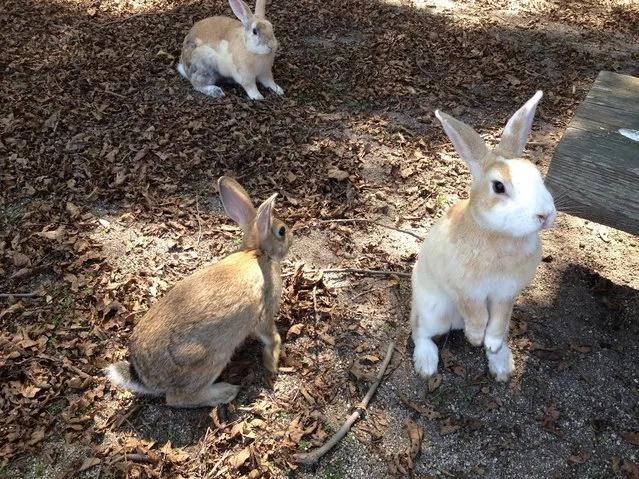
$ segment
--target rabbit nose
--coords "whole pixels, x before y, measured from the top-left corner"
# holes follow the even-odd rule
[[[540,224],[542,229],[545,229],[550,227],[554,221],[554,217],[555,213],[554,208],[553,210],[535,215]]]

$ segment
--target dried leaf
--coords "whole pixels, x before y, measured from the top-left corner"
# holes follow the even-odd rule
[[[70,202],[66,202],[66,210],[70,215],[73,218],[78,217],[81,213],[81,211],[79,207],[78,207],[74,204]]]
[[[287,339],[289,339],[293,336],[299,336],[301,333],[305,326],[303,323],[299,323],[292,325],[288,330],[286,336]]]
[[[97,457],[90,457],[86,459],[85,459],[82,464],[78,470],[78,472],[83,471],[90,468],[95,466],[101,463],[101,459]]]
[[[467,372],[466,368],[460,365],[456,365],[452,367],[452,372],[459,376],[464,377],[466,377],[467,373]]]
[[[31,434],[30,438],[27,442],[28,445],[32,446],[43,440],[45,436],[45,429],[43,428],[38,428]]]
[[[44,123],[42,128],[43,132],[49,129],[55,130],[59,121],[60,112],[62,112],[60,110],[56,110]]]
[[[442,424],[439,432],[441,436],[443,436],[455,433],[459,430],[461,426],[458,424],[454,424],[451,419],[452,418],[447,418]]]
[[[571,455],[569,458],[570,462],[580,465],[586,463],[590,458],[590,454],[585,454],[581,455]]]
[[[579,345],[575,343],[572,341],[570,341],[570,349],[577,352],[583,353],[587,353],[591,352],[592,348],[591,346],[585,345]]]
[[[635,445],[639,445],[639,433],[635,432],[628,431],[624,431],[619,435],[626,441],[630,443]]]
[[[31,261],[29,257],[25,254],[18,252],[13,252],[13,256],[12,254],[14,265],[18,268],[20,268],[31,265]]]
[[[41,391],[41,388],[31,385],[30,385],[23,387],[23,388],[21,392],[22,396],[23,396],[30,399],[35,397],[38,392]]]
[[[407,418],[404,422],[404,426],[409,434],[410,445],[407,451],[407,461],[409,470],[414,470],[414,462],[421,451],[424,433],[423,428],[421,427],[411,419]]]
[[[443,365],[445,369],[449,370],[453,367],[455,363],[455,359],[451,352],[449,348],[445,348],[441,350],[440,355]]]
[[[54,230],[44,231],[38,234],[50,240],[61,241],[65,236],[65,228],[62,224],[56,229]]]
[[[349,178],[349,174],[345,171],[341,170],[336,167],[330,167],[327,174],[328,178],[334,179],[338,181],[344,181]]]
[[[437,374],[429,378],[428,383],[428,391],[431,393],[435,391],[441,384],[443,379],[441,374]]]

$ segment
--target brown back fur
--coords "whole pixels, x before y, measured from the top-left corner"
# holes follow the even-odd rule
[[[279,306],[281,291],[280,262],[272,260],[259,250],[253,249],[234,253],[216,264],[200,270],[181,281],[153,306],[137,325],[131,339],[130,348],[131,361],[136,367],[143,382],[152,389],[165,390],[198,391],[211,382],[210,368],[214,364],[226,365],[234,351],[255,328],[260,321],[271,321]],[[240,291],[243,298],[237,298]]]

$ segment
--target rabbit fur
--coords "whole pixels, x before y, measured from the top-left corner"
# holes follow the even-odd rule
[[[166,295],[150,308],[134,329],[129,344],[129,362],[123,361],[108,366],[106,373],[111,382],[139,394],[166,395],[166,404],[176,407],[205,407],[233,401],[239,389],[237,385],[215,382],[236,349],[250,335],[256,335],[264,344],[263,359],[266,368],[273,373],[277,372],[281,340],[274,321],[280,303],[282,284],[280,263],[290,247],[291,235],[285,224],[272,215],[276,193],[267,199],[256,211],[246,191],[234,179],[222,176],[218,182],[221,199],[226,212],[244,230],[241,249],[213,265],[201,269],[177,283]]]
[[[473,179],[469,198],[452,206],[445,216],[434,225],[424,242],[412,273],[412,296],[411,323],[414,342],[414,368],[425,379],[436,373],[438,364],[438,350],[432,338],[454,329],[463,329],[471,345],[485,347],[490,371],[498,381],[507,381],[514,369],[513,357],[507,343],[507,335],[514,302],[520,291],[531,282],[541,258],[540,230],[550,228],[556,216],[553,198],[546,188],[539,170],[530,162],[521,158],[542,92],[538,92],[508,120],[498,148],[490,149],[479,134],[466,124],[436,110],[436,115],[459,155],[469,168]]]
[[[194,89],[209,96],[218,97],[223,96],[224,92],[216,83],[221,80],[231,79],[243,87],[250,99],[257,100],[265,99],[256,86],[257,81],[280,96],[285,92],[274,80],[272,70],[275,54],[279,45],[272,25],[265,17],[265,0],[257,0],[254,15],[247,4],[241,0],[228,0],[233,12],[240,21],[222,16],[209,17],[196,22],[184,39],[180,62],[177,67],[178,72],[191,82]]]

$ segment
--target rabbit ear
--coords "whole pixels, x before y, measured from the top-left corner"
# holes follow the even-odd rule
[[[255,9],[254,13],[256,17],[265,18],[265,16],[266,0],[256,0]]]
[[[221,199],[225,210],[228,216],[238,223],[242,229],[246,231],[256,216],[256,211],[248,194],[240,184],[230,177],[223,176],[218,179],[218,186]]]
[[[240,0],[228,0],[231,7],[233,11],[237,18],[241,21],[243,25],[249,24],[252,20],[253,15],[250,10],[248,6],[244,1]]]
[[[510,118],[503,132],[499,147],[502,150],[511,154],[515,157],[521,156],[525,147],[531,128],[537,106],[544,93],[541,90],[536,92],[534,96],[530,99]]]
[[[489,150],[483,139],[473,128],[449,115],[437,110],[435,115],[441,123],[447,135],[453,144],[459,155],[469,168],[473,177],[478,177],[481,172],[481,165],[488,155]]]
[[[256,224],[260,243],[264,242],[271,234],[272,218],[272,211],[277,193],[272,195],[260,205],[257,211]]]

